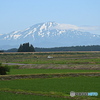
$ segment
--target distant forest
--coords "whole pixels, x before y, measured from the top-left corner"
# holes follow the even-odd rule
[[[65,47],[61,47],[47,48],[40,48],[36,47],[34,48],[36,52],[47,52],[60,51],[100,51],[100,45],[92,45],[90,46],[77,46]],[[16,52],[19,50],[17,48],[13,48],[5,51],[3,52]]]

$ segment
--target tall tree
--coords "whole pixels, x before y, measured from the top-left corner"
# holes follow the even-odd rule
[[[18,52],[22,52],[23,50],[23,46],[22,43],[18,49]]]
[[[35,50],[32,44],[30,47],[30,52],[35,52]]]
[[[35,50],[32,44],[31,46],[29,43],[25,43],[22,45],[20,45],[19,49],[18,47],[18,52],[35,52]]]

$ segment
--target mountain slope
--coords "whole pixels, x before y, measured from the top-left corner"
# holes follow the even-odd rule
[[[0,35],[0,46],[3,46],[0,48],[8,49],[12,47],[16,47],[17,45],[17,47],[21,44],[26,42],[30,42],[32,44],[36,47],[53,47],[68,46],[85,45],[99,45],[100,43],[100,36],[95,34],[92,34],[88,32],[84,32],[76,30],[70,29],[60,29],[56,27],[60,25],[60,24],[53,22],[45,22],[47,23],[42,23],[36,24],[24,30],[20,31],[14,31],[10,33],[6,34]]]

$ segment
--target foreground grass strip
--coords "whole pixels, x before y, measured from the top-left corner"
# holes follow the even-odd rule
[[[65,94],[61,92],[55,92],[53,91],[49,92],[35,91],[29,91],[18,89],[2,88],[1,87],[0,91],[13,93],[16,94],[22,94],[29,95],[33,95],[46,96],[51,97],[64,98],[74,100],[99,100],[98,98],[92,97],[82,96],[78,97],[80,96],[70,97],[69,94]]]
[[[82,69],[83,70],[78,69],[48,69],[44,68],[46,69],[12,69],[11,68],[10,73],[7,74],[11,75],[15,75],[26,74],[45,74],[49,73],[47,74],[53,73],[51,74],[56,73],[54,74],[59,73],[63,73],[61,74],[68,73],[78,73],[83,72],[81,73],[86,72],[84,73],[89,72],[100,72],[100,70],[91,70],[87,69],[89,70],[85,69],[84,70]],[[53,68],[55,66],[51,67]],[[56,68],[57,68],[57,67],[56,66]]]
[[[32,95],[19,94],[15,94],[13,93],[0,91],[0,100],[66,100],[66,99],[67,98],[58,98],[46,96]],[[68,100],[69,100],[71,99],[67,99]]]
[[[5,76],[1,75],[0,76],[0,80],[7,80],[18,79],[31,78],[49,78],[62,77],[66,77],[71,76],[75,77],[82,76],[91,76],[89,77],[93,76],[91,77],[96,76],[100,76],[100,72],[92,72],[84,73],[80,72],[82,73],[72,73],[60,74],[62,73],[58,74],[60,73],[56,74],[34,74],[28,75],[30,74],[24,75],[3,75]]]

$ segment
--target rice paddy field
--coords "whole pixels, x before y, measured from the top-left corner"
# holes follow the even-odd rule
[[[0,75],[0,100],[29,100],[78,100],[100,100],[100,52],[96,51],[97,52],[44,52],[26,53],[1,53],[0,56],[0,61],[3,65],[7,64],[10,68],[10,72],[5,75]],[[80,92],[97,92],[99,96],[77,96],[71,97],[70,94],[71,91]]]

